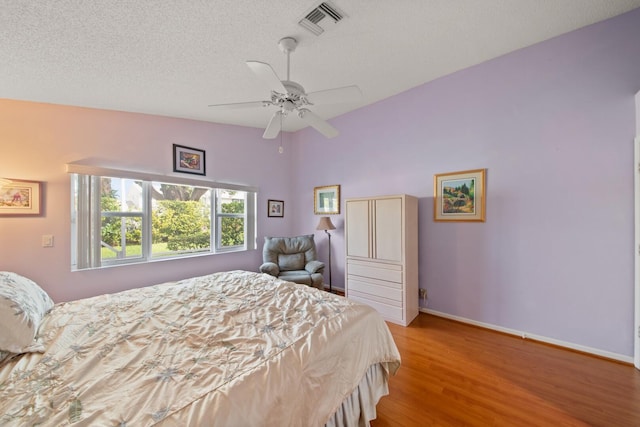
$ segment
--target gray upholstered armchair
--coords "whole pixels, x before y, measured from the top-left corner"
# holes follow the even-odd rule
[[[263,263],[260,267],[260,271],[285,280],[308,285],[324,290],[323,279],[324,263],[316,260],[316,248],[313,234],[294,237],[265,237],[265,241],[263,249]]]

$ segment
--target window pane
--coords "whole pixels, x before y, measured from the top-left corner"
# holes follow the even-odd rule
[[[246,193],[240,191],[222,190],[218,190],[217,195],[217,209],[217,213],[231,213],[240,214],[244,215],[245,211],[245,197]]]
[[[216,194],[217,208],[216,212],[218,228],[219,249],[226,249],[234,247],[244,247],[245,239],[246,192],[221,189],[218,189]]]
[[[142,212],[142,186],[141,182],[128,179],[106,177],[102,177],[100,181],[101,187],[101,207],[102,211],[111,212]]]
[[[211,243],[211,222],[210,218],[211,200],[211,193],[210,189],[189,186],[158,183],[153,183],[152,218],[152,257],[159,257],[173,256],[178,254],[210,251]]]
[[[142,258],[142,183],[127,179],[103,177],[100,180],[101,229],[100,258],[105,261],[135,258]]]
[[[220,217],[220,246],[223,248],[235,246],[240,246],[244,245],[244,218],[232,217]]]
[[[122,259],[138,258],[142,257],[142,248],[141,244],[142,236],[142,217],[116,217],[111,216],[102,218],[103,239],[101,245],[101,259],[105,261],[111,260]],[[105,240],[106,235],[111,236]]]

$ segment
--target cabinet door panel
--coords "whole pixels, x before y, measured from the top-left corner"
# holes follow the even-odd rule
[[[370,257],[370,225],[369,200],[357,200],[355,201],[347,201],[346,205],[347,231],[347,256]]]
[[[387,199],[380,199],[375,201],[375,234],[376,238],[375,243],[375,258],[383,260],[402,261],[402,226],[403,222],[402,211],[402,200],[399,198],[391,198]]]

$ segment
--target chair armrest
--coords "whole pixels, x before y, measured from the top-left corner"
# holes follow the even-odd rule
[[[320,261],[315,260],[308,262],[305,266],[305,270],[311,274],[318,273],[322,273],[325,267],[324,263]]]
[[[266,273],[275,277],[278,277],[280,271],[278,265],[272,262],[265,262],[260,266],[260,270],[262,273]]]

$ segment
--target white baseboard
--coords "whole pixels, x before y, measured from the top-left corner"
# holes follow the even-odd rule
[[[453,320],[460,322],[469,324],[519,337],[523,339],[529,339],[562,347],[578,351],[595,355],[601,357],[626,363],[633,364],[633,357],[610,352],[563,341],[522,331],[506,328],[491,324],[481,322],[421,307],[420,311],[428,314]]]

